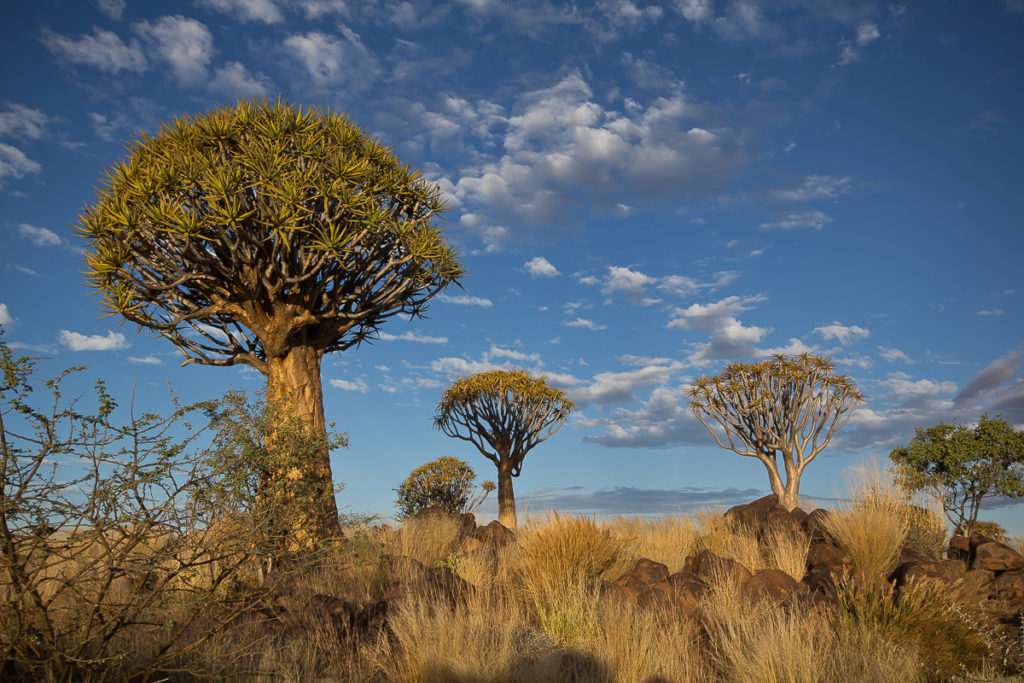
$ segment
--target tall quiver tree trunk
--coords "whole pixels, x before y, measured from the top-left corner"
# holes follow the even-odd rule
[[[515,529],[517,525],[516,509],[512,479],[512,467],[506,455],[498,462],[498,492],[499,522],[504,526],[511,529]]]
[[[267,406],[274,421],[268,437],[268,450],[272,455],[271,478],[275,485],[265,494],[275,497],[289,512],[285,530],[290,548],[307,547],[321,540],[336,537],[340,530],[329,453],[320,368],[323,350],[307,343],[287,347],[283,355],[268,358]]]

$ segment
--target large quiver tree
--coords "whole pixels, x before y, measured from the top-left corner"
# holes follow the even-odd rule
[[[164,124],[156,136],[141,134],[128,145],[128,157],[107,169],[95,203],[84,208],[76,229],[87,241],[86,274],[106,310],[170,339],[190,363],[225,366],[245,363],[267,376],[267,405],[283,404],[316,435],[326,435],[319,364],[324,353],[346,350],[373,336],[379,323],[395,315],[419,316],[430,298],[463,275],[463,266],[433,221],[445,207],[439,190],[345,117],[325,109],[295,107],[281,101],[255,100]],[[337,528],[337,515],[327,449],[282,476],[319,487],[303,532],[318,537]]]
[[[732,363],[718,376],[697,378],[690,389],[691,408],[696,416],[710,431],[720,446],[742,455],[756,458],[767,468],[771,488],[785,508],[790,510],[798,506],[799,482],[805,468],[825,448],[836,431],[848,422],[854,408],[865,399],[848,377],[835,371],[830,360],[806,354],[798,356],[778,355],[756,363]],[[785,483],[778,468],[779,455],[782,460]],[[719,425],[724,434],[717,433],[708,419]]]
[[[575,406],[563,392],[548,385],[543,377],[537,378],[519,370],[494,370],[462,378],[444,391],[435,411],[434,425],[446,435],[468,441],[496,465],[498,474],[499,522],[509,528],[516,528],[516,513],[512,477],[520,476],[523,459],[530,450],[556,432],[564,423]]]

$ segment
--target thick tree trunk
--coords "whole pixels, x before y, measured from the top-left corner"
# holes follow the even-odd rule
[[[322,353],[320,349],[307,345],[291,347],[285,356],[268,358],[267,405],[278,419],[277,432],[269,436],[271,440],[289,430],[289,420],[298,420],[291,427],[299,426],[306,430],[305,438],[315,439],[320,444],[317,448],[282,454],[286,460],[274,475],[280,484],[272,494],[287,499],[276,501],[287,511],[288,543],[291,549],[313,546],[320,541],[337,536],[340,531],[327,440],[320,369]],[[290,441],[299,435],[289,433],[285,441]]]
[[[511,466],[504,463],[498,465],[498,490],[499,522],[504,526],[511,529],[515,529],[517,524],[516,509],[512,481]]]
[[[762,460],[765,465],[769,475],[770,484],[772,491],[778,498],[779,504],[787,510],[792,510],[800,505],[798,496],[800,473],[794,468],[786,467],[787,479],[784,483],[776,468],[775,462]]]

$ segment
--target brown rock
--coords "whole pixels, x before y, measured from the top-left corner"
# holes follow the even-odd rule
[[[636,587],[616,583],[604,582],[601,583],[600,590],[600,594],[603,598],[615,601],[637,602],[641,591]]]
[[[494,548],[500,548],[514,541],[516,536],[514,531],[506,527],[495,519],[486,525],[478,527],[472,534],[475,538]]]
[[[700,597],[706,589],[704,582],[697,576],[689,572],[683,571],[671,575],[666,579],[650,585],[639,597],[639,604],[646,606],[652,606],[656,605],[673,609],[687,617],[695,617],[699,610],[699,601]]]
[[[789,530],[793,533],[804,533],[803,523],[808,514],[798,508],[788,511],[778,503],[778,498],[774,493],[746,504],[735,506],[726,511],[724,516],[735,523],[751,529],[759,540],[775,529]]]
[[[360,607],[354,603],[338,597],[320,594],[315,594],[307,602],[303,611],[307,614],[331,622],[344,635],[352,634],[357,625],[360,612]]]
[[[822,541],[811,542],[808,553],[807,560],[808,572],[822,571],[831,572],[841,572],[849,568],[852,563],[850,556],[839,548],[829,543]]]
[[[640,589],[668,579],[669,573],[667,566],[663,564],[644,558],[642,558],[636,561],[634,568],[619,582]]]
[[[830,515],[829,511],[821,508],[817,508],[809,513],[803,520],[802,525],[805,532],[810,538],[812,542],[819,542],[826,541],[831,542],[831,538],[825,529],[824,520]]]
[[[948,565],[927,557],[923,559],[917,559],[904,562],[898,565],[896,569],[887,577],[890,582],[895,582],[897,589],[916,581],[927,580],[935,580],[950,583],[956,579],[956,574]]]
[[[1016,605],[1019,611],[1024,611],[1024,570],[1015,570],[1002,573],[995,577],[989,585],[989,595],[991,599],[1000,600]]]
[[[898,556],[896,564],[898,565],[910,562],[927,562],[936,560],[930,555],[919,547],[909,544],[902,547]]]
[[[970,545],[969,541],[966,537],[959,535],[954,535],[950,538],[946,553],[947,558],[952,559],[959,559],[966,563],[970,562]]]
[[[1024,556],[1014,550],[1005,544],[994,541],[990,541],[975,545],[973,553],[971,567],[975,569],[981,569],[999,572],[1014,571],[1024,568]]]
[[[788,574],[778,569],[763,569],[758,571],[748,580],[743,584],[743,593],[751,600],[766,598],[774,602],[784,602],[799,593],[809,591],[808,587],[798,581]]]
[[[704,550],[696,556],[687,559],[686,569],[692,572],[705,582],[721,580],[721,577],[730,576],[741,584],[752,576],[750,570],[738,562],[730,558],[723,558],[708,550]]]

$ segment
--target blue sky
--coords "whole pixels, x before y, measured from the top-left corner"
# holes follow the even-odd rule
[[[654,513],[744,502],[769,492],[761,463],[720,449],[687,409],[686,389],[696,375],[717,373],[727,362],[805,351],[831,356],[870,398],[805,474],[800,493],[827,499],[844,495],[846,474],[941,420],[971,422],[986,410],[1024,426],[1024,327],[1021,322],[1024,191],[1024,5],[1021,1],[880,3],[863,0],[700,0],[595,2],[232,0],[151,3],[134,0],[41,0],[4,9],[0,111],[0,320],[11,347],[44,358],[44,371],[86,364],[82,382],[101,376],[124,403],[137,381],[136,403],[162,409],[168,380],[187,401],[217,397],[232,386],[260,391],[263,379],[252,370],[188,366],[170,344],[103,317],[82,281],[81,242],[70,229],[105,167],[122,156],[127,139],[168,119],[260,94],[342,110],[441,186],[450,200],[446,229],[470,270],[463,289],[436,298],[425,321],[389,320],[378,342],[324,358],[325,411],[352,440],[332,458],[340,505],[354,512],[393,513],[393,490],[415,466],[445,454],[464,458],[486,479],[494,468],[467,443],[446,438],[430,426],[439,391],[462,375],[495,367],[517,367],[544,374],[580,405],[567,426],[528,455],[515,486],[520,510],[556,506],[593,514]],[[1024,504],[989,506],[981,515],[1024,533]]]

